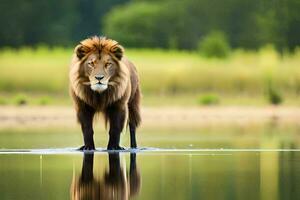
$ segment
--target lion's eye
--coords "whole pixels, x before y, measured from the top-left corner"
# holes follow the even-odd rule
[[[113,64],[111,63],[106,63],[105,66],[106,68],[111,66]]]
[[[94,66],[94,62],[92,61],[88,61],[87,65],[88,64],[91,68],[92,67]]]

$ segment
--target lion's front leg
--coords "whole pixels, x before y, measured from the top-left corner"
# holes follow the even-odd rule
[[[124,148],[119,145],[120,139],[120,135],[123,129],[125,121],[126,116],[126,112],[125,108],[121,108],[118,106],[112,106],[107,109],[107,113],[109,120],[110,125],[109,136],[109,140],[107,148],[109,150],[124,150]]]
[[[83,134],[84,144],[81,148],[80,146],[80,150],[95,150],[95,148],[93,136],[94,133],[93,128],[93,119],[95,112],[96,111],[92,108],[88,106],[83,107],[85,108],[80,108],[78,114],[78,119],[81,125],[82,132]]]

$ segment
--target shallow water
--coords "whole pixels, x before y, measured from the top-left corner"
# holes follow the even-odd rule
[[[97,151],[85,153],[76,150],[81,144],[81,136],[78,130],[61,129],[57,127],[44,129],[26,128],[0,130],[0,191],[0,199],[144,199],[251,199],[299,199],[300,193],[300,137],[298,125],[282,125],[277,125],[242,126],[236,125],[224,127],[215,126],[195,129],[179,130],[166,129],[162,130],[142,130],[138,136],[138,140],[141,147],[137,150],[128,150],[121,152],[106,152],[105,147],[107,139],[103,132],[96,136]],[[124,135],[122,144],[128,146],[128,135]]]
[[[0,160],[1,164],[0,169],[1,178],[0,183],[0,189],[1,199],[94,199],[100,199],[115,195],[115,199],[126,199],[131,196],[140,199],[296,199],[300,194],[299,188],[300,184],[300,152],[243,152],[186,152],[182,153],[166,152],[152,152],[132,154],[128,153],[119,153],[71,154],[31,155],[27,154],[1,155]]]

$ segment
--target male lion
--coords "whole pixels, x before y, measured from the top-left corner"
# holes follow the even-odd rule
[[[70,82],[70,92],[74,102],[78,119],[83,133],[84,144],[79,150],[94,150],[95,148],[93,137],[93,123],[94,115],[100,112],[104,114],[106,123],[109,122],[109,140],[107,149],[112,150],[124,150],[119,146],[120,136],[128,117],[130,133],[131,148],[137,148],[135,133],[137,128],[141,121],[140,112],[140,99],[141,95],[139,85],[139,78],[135,67],[127,58],[123,56],[124,51],[123,47],[113,40],[102,37],[94,36],[80,42],[75,48],[69,74]]]

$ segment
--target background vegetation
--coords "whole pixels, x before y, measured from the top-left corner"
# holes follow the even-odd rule
[[[169,100],[176,96],[174,101],[178,103],[188,102],[192,104],[201,103],[212,100],[213,104],[217,102],[221,104],[223,99],[241,99],[252,99],[252,103],[259,103],[263,98],[273,103],[274,98],[289,98],[291,102],[298,101],[297,97],[300,92],[300,72],[299,68],[300,58],[300,51],[298,50],[293,54],[285,54],[281,56],[270,46],[261,49],[257,52],[238,50],[233,51],[230,56],[225,59],[215,58],[208,58],[199,56],[198,52],[133,49],[126,50],[127,57],[128,55],[138,67],[141,79],[142,87],[146,102],[151,103],[153,98],[167,98],[164,96],[170,96]],[[43,47],[35,49],[25,48],[17,50],[7,49],[0,51],[0,90],[4,95],[0,99],[4,105],[6,98],[11,95],[13,103],[22,104],[30,99],[28,95],[40,97],[33,103],[46,104],[53,102],[50,97],[56,96],[59,99],[63,99],[68,98],[68,67],[73,49],[64,49],[58,48],[50,49]],[[199,100],[200,96],[207,100]],[[54,103],[60,102],[54,99]],[[239,103],[236,100],[231,103]],[[251,103],[251,100],[244,103]],[[275,96],[281,95],[282,97]]]
[[[226,37],[233,48],[257,49],[266,44],[272,43],[281,52],[286,49],[293,50],[300,44],[300,12],[300,2],[296,0],[263,0],[229,0],[225,1],[213,0],[183,0],[179,1],[171,0],[100,0],[54,0],[50,1],[42,0],[1,0],[0,5],[0,20],[2,27],[0,31],[0,46],[12,46],[16,47],[41,44],[65,46],[72,46],[80,40],[90,35],[107,35],[119,41],[127,47],[144,47],[148,48],[155,47],[163,48],[196,49],[198,44],[208,35],[216,31],[220,32]]]
[[[274,104],[286,103],[293,104],[298,101],[298,95],[300,91],[300,48],[300,2],[296,0],[275,1],[243,0],[230,0],[226,1],[210,0],[184,0],[180,1],[166,0],[157,1],[143,0],[104,0],[100,1],[92,0],[55,0],[51,1],[37,0],[1,0],[0,5],[0,21],[3,27],[0,32],[0,104],[14,103],[20,105],[31,103],[45,105],[51,103],[69,102],[67,97],[68,91],[68,67],[73,48],[80,40],[92,35],[105,35],[119,41],[126,49],[126,53],[137,65],[140,73],[142,86],[146,103],[158,105],[168,101],[176,104],[202,104],[206,105],[227,104],[243,104],[268,102]],[[154,99],[160,99],[158,104]]]

